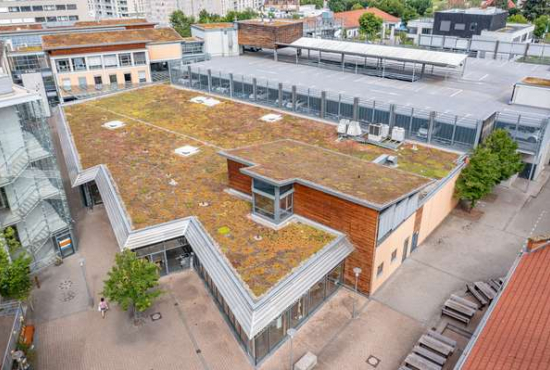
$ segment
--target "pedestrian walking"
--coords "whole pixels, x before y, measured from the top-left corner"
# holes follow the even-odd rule
[[[103,297],[100,300],[98,307],[98,311],[100,311],[102,315],[102,318],[105,318],[105,313],[109,308],[107,303]]]

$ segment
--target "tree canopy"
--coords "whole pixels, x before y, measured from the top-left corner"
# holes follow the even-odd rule
[[[507,18],[507,22],[511,23],[526,24],[530,22],[521,14],[514,14],[516,15],[512,15]]]
[[[371,13],[365,13],[360,16],[359,21],[360,27],[359,29],[360,33],[366,36],[368,40],[373,40],[376,38],[382,27],[383,21],[382,19]]]
[[[141,312],[151,307],[155,299],[161,295],[162,291],[153,288],[158,288],[159,273],[158,268],[154,263],[142,258],[138,258],[136,254],[129,249],[117,254],[115,258],[115,264],[108,274],[108,278],[104,283],[103,295],[112,301],[117,302],[125,311],[132,307],[135,312]]]
[[[412,19],[418,17],[418,14],[414,8],[409,3],[402,0],[374,0],[369,3],[370,7],[375,7],[401,19],[405,23]]]
[[[245,10],[240,12],[236,11],[230,11],[223,17],[214,13],[210,13],[204,9],[199,13],[199,17],[197,20],[192,16],[187,16],[180,10],[174,11],[170,16],[170,25],[183,37],[191,37],[191,25],[197,23],[232,22],[236,20],[245,20],[254,18],[258,16],[256,12],[250,9]]]
[[[196,23],[194,17],[190,16],[190,17],[186,16],[181,10],[175,10],[170,16],[170,21],[171,27],[183,37],[191,37],[191,25]]]
[[[10,299],[24,300],[29,297],[32,287],[32,283],[30,277],[30,264],[32,259],[26,252],[22,250],[21,246],[15,235],[14,229],[9,227],[0,233],[0,296]]]
[[[498,181],[498,182],[506,180],[523,169],[523,163],[521,158],[521,154],[517,151],[519,145],[513,140],[508,131],[501,129],[497,129],[489,135],[483,144],[483,146],[489,149],[492,153],[496,154],[499,161],[498,166],[500,175]]]
[[[456,190],[459,198],[468,201],[471,207],[474,208],[478,201],[486,195],[490,193],[500,177],[498,158],[496,154],[492,153],[490,149],[479,146],[470,157],[467,165],[462,171],[456,183]]]
[[[522,12],[525,17],[530,20],[534,20],[539,17],[545,15],[550,15],[550,0],[524,0],[522,7]]]
[[[550,16],[546,15],[542,15],[535,19],[534,23],[535,27],[534,34],[537,38],[543,38],[546,32],[550,31]]]

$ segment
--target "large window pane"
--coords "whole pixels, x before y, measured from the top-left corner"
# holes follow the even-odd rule
[[[118,66],[116,54],[112,54],[108,55],[104,55],[104,60],[105,68],[109,68],[116,67]]]
[[[291,327],[296,327],[304,320],[307,311],[306,302],[305,296],[301,298],[291,307],[290,312]]]
[[[286,334],[287,326],[287,317],[286,312],[284,313],[272,322],[269,326],[269,338],[270,350],[274,349],[278,344],[282,340]]]
[[[275,186],[269,184],[259,180],[255,179],[254,180],[254,188],[260,191],[271,195],[275,195]]]
[[[342,282],[343,272],[342,265],[339,265],[330,272],[327,277],[327,291],[326,295],[328,296],[336,291],[338,287],[341,283]]]
[[[119,58],[120,66],[129,66],[132,64],[131,59],[131,54],[129,53],[125,53],[123,54],[119,54]]]
[[[134,64],[137,65],[145,65],[146,63],[146,57],[145,52],[138,52],[133,54],[134,58]]]
[[[291,193],[281,198],[279,203],[280,211],[280,219],[283,220],[293,214],[293,193]]]
[[[93,57],[88,57],[88,67],[91,69],[89,70],[100,69],[102,68],[102,63],[101,56],[91,56]]]
[[[310,313],[321,304],[324,299],[325,287],[325,279],[323,278],[322,280],[318,282],[310,289],[309,294],[310,298],[309,311]]]
[[[86,62],[84,57],[80,57],[76,58],[73,58],[72,61],[73,66],[73,70],[78,71],[82,70],[86,70]]]
[[[67,59],[61,59],[56,61],[56,65],[58,72],[68,72],[70,71],[70,67],[69,60]]]
[[[263,357],[265,357],[269,350],[269,347],[268,330],[266,329],[263,331],[255,337],[255,356],[256,362],[260,361]]]
[[[262,215],[269,218],[274,219],[274,215],[275,209],[274,200],[258,194],[254,193],[254,202],[255,208],[254,212]]]

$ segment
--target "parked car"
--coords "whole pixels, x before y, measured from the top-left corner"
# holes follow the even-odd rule
[[[535,127],[531,127],[519,125],[517,128],[513,125],[506,126],[506,128],[512,137],[515,137],[516,140],[523,141],[531,143],[538,143],[540,136],[540,129]]]

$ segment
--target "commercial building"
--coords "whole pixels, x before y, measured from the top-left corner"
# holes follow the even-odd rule
[[[13,228],[22,246],[33,258],[32,269],[37,269],[49,264],[58,256],[66,257],[74,253],[75,247],[71,231],[71,219],[50,135],[50,129],[46,120],[43,108],[43,101],[40,95],[12,84],[10,76],[0,74],[0,230],[5,230],[8,226]]]
[[[38,24],[58,25],[71,24],[68,22],[83,21],[94,19],[89,14],[87,0],[49,0],[45,2],[42,0],[30,0],[16,1],[2,0],[0,3],[0,25]]]
[[[130,249],[157,264],[162,275],[193,266],[204,279],[237,338],[256,365],[285,340],[287,329],[299,326],[343,284],[354,285],[357,278],[359,292],[372,294],[450,212],[457,202],[453,197],[454,184],[465,158],[456,153],[407,142],[393,149],[338,137],[336,127],[326,123],[224,99],[201,92],[161,85],[156,85],[61,107],[54,117],[73,189],[101,196],[120,248]],[[361,268],[362,272],[356,276],[353,268]]]
[[[363,14],[370,13],[383,20],[381,38],[385,39],[388,34],[390,40],[393,40],[395,34],[395,30],[401,22],[400,19],[374,7],[368,7],[368,8],[356,10],[334,13],[334,18],[342,22],[342,31],[346,34],[341,36],[347,38],[354,38],[359,36],[359,27],[360,29],[359,19]]]
[[[476,370],[545,369],[550,367],[550,354],[548,350],[548,333],[550,333],[550,306],[547,301],[550,294],[550,272],[547,267],[550,262],[550,239],[548,235],[529,239],[526,249],[517,259],[508,274],[504,288],[492,303],[454,369],[459,370]]]
[[[231,23],[216,23],[194,24],[191,27],[192,36],[203,41],[204,43],[204,52],[213,57],[222,56],[235,56],[240,54],[238,38],[237,24]]]
[[[62,99],[69,100],[89,95],[91,90],[103,91],[105,89],[117,89],[168,78],[168,61],[182,60],[184,39],[174,30],[170,28],[158,28],[154,29],[139,29],[71,34],[49,35],[43,37],[43,49],[49,56],[55,81],[62,91]],[[198,42],[195,38],[186,41]]]
[[[433,34],[438,35],[462,37],[463,38],[470,38],[475,35],[481,35],[483,30],[491,31],[495,31],[506,27],[506,20],[508,16],[508,11],[501,9],[492,7],[484,9],[479,8],[459,9],[452,9],[434,12],[434,21]]]
[[[535,27],[533,24],[523,24],[507,23],[505,27],[493,31],[487,30],[482,30],[481,35],[478,37],[474,36],[474,39],[495,40],[505,42],[525,43],[529,43],[533,41],[533,34]]]
[[[52,106],[59,102],[58,85],[56,85],[48,57],[42,46],[42,37],[48,35],[75,34],[85,32],[111,31],[129,29],[153,28],[155,24],[147,22],[143,19],[110,19],[99,21],[86,21],[72,22],[71,26],[54,27],[37,24],[32,25],[0,26],[0,40],[2,44],[2,52],[4,62],[5,72],[10,73],[15,83],[40,93]],[[45,107],[47,113],[49,116],[49,108]]]

